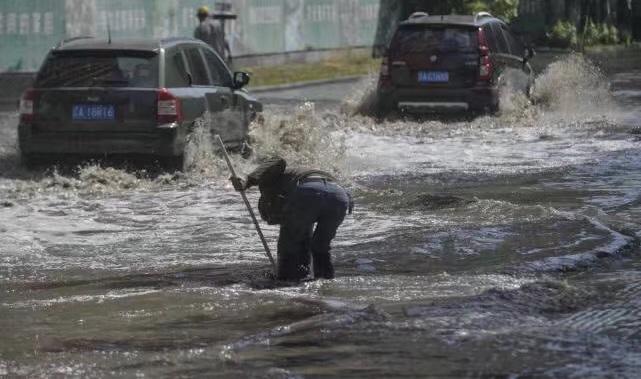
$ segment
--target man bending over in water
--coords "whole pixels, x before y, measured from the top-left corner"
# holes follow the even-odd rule
[[[300,281],[310,274],[310,252],[313,259],[314,278],[334,279],[334,270],[330,256],[331,242],[347,213],[352,211],[352,201],[350,193],[339,185],[331,174],[319,170],[287,168],[286,161],[278,156],[267,160],[248,175],[246,180],[231,178],[234,188],[239,191],[258,185],[261,195],[258,206],[262,219],[271,225],[280,224],[277,259],[277,279],[285,281]]]

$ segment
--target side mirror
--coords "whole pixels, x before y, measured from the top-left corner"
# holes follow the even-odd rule
[[[533,48],[531,47],[527,47],[524,51],[524,58],[526,61],[531,59],[535,56],[535,52]]]
[[[250,81],[250,76],[248,73],[244,72],[235,72],[233,77],[233,81],[234,89],[240,89],[246,86]]]

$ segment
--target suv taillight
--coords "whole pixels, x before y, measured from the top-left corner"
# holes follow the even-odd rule
[[[19,109],[20,115],[20,121],[23,123],[32,123],[33,121],[35,106],[35,102],[37,95],[37,91],[29,87],[24,93],[20,101]]]
[[[161,88],[157,94],[157,124],[159,125],[177,123],[182,122],[183,118],[180,100],[165,88]]]
[[[480,59],[479,74],[479,81],[489,81],[492,79],[493,71],[493,67],[492,62],[489,55],[490,50],[488,45],[484,30],[482,28],[478,28],[478,38]]]
[[[380,72],[380,76],[383,77],[389,77],[390,72],[389,67],[389,57],[385,56],[384,56],[382,60]]]

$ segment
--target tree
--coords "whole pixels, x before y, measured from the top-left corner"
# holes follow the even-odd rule
[[[519,0],[469,0],[465,2],[465,6],[466,13],[473,14],[482,11],[489,11],[494,15],[502,18],[508,21],[516,17],[517,15]]]

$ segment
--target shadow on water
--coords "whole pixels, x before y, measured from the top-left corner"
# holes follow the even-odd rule
[[[106,290],[122,290],[138,288],[162,289],[178,287],[203,285],[209,287],[225,287],[235,285],[243,285],[254,290],[267,290],[280,288],[295,287],[302,283],[278,281],[274,279],[272,272],[262,267],[227,264],[226,265],[161,272],[149,273],[136,273],[119,276],[110,276],[94,279],[84,279],[56,281],[21,283],[13,289],[25,289],[31,291],[43,291],[66,288],[86,288]]]

